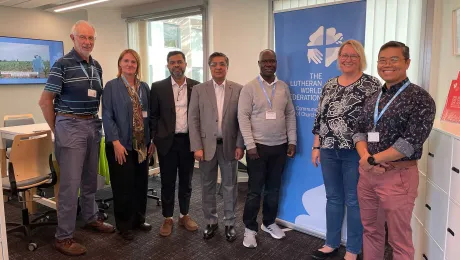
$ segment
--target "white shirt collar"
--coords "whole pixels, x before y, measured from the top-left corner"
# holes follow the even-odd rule
[[[225,79],[221,85],[219,85],[213,80],[215,79],[212,80],[213,82],[214,88],[221,86],[225,88],[226,84],[226,80]]]
[[[276,75],[275,76],[275,80],[271,83],[269,83],[263,79],[263,78],[259,73],[259,76],[258,76],[261,81],[264,82],[270,86],[272,86],[277,83],[278,79]]]
[[[172,76],[171,75],[171,80],[172,86],[182,87],[183,86],[187,86],[187,79],[186,76],[184,82],[182,86],[179,86],[178,83],[177,84]]]

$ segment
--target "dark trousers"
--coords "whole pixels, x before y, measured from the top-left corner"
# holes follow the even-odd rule
[[[190,143],[188,134],[176,134],[174,138],[173,144],[169,152],[165,155],[158,155],[161,174],[161,189],[162,211],[164,217],[173,217],[175,198],[175,187],[177,175],[179,175],[179,190],[178,195],[180,211],[182,215],[188,215],[192,188],[191,184],[195,162],[193,152],[190,151]]]
[[[121,165],[116,161],[115,157],[114,148],[112,143],[106,143],[106,154],[108,162],[114,203],[114,211],[116,226],[119,231],[123,232],[135,228],[145,222],[145,217],[147,200],[148,178],[148,159],[141,163],[138,163],[138,155],[136,151],[127,151],[126,162]]]
[[[248,173],[248,192],[245,205],[243,217],[243,221],[247,229],[258,231],[257,217],[260,207],[260,203],[262,190],[264,190],[263,196],[263,225],[268,226],[274,223],[278,212],[279,193],[282,175],[286,161],[287,151],[287,144],[285,144],[274,146],[268,146],[260,144],[256,144],[258,153],[260,158],[252,161],[246,154]]]

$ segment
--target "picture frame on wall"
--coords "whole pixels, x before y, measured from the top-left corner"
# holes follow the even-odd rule
[[[454,10],[453,11],[452,17],[453,19],[453,27],[452,25],[453,31],[453,36],[452,34],[453,40],[453,54],[456,55],[460,55],[460,7]]]

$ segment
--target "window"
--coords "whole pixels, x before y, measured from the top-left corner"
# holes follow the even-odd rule
[[[201,67],[192,67],[192,78],[195,79],[203,78],[203,68]]]
[[[167,65],[167,55],[170,51],[179,50],[185,54],[187,64],[187,68],[185,72],[185,76],[201,82],[204,80],[203,69],[204,65],[203,60],[203,24],[202,15],[191,15],[182,17],[160,20],[151,21],[139,20],[128,22],[129,47],[138,50],[143,50],[147,52],[143,60],[141,60],[143,67],[149,68],[147,75],[143,75],[143,80],[150,84],[153,82],[161,80],[170,75]],[[142,34],[146,36],[141,37]]]
[[[178,25],[165,23],[163,24],[164,28],[163,30],[164,38],[164,47],[167,48],[175,48],[180,49],[180,41],[181,43],[180,34],[180,29]],[[148,36],[152,37],[151,33],[149,33],[150,35]],[[151,37],[149,40],[152,41]]]
[[[191,31],[191,45],[192,51],[202,51],[203,49],[202,38],[202,30],[200,29],[192,28]]]

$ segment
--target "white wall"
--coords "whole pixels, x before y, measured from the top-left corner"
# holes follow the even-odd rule
[[[226,0],[210,0],[208,8],[209,32],[209,54],[215,51],[223,52],[229,57],[230,63],[228,77],[231,80],[241,84],[245,84],[257,76],[259,72],[259,68],[257,63],[259,52],[269,47],[268,35],[269,11],[269,0],[234,0],[230,1]]]
[[[454,56],[452,49],[452,11],[456,8],[460,8],[460,0],[437,0],[435,7],[437,14],[435,14],[434,29],[433,56],[433,60],[431,72],[431,79],[430,92],[435,100],[437,108],[437,118],[440,118],[443,110],[452,80],[456,79],[460,69],[460,56]]]
[[[103,69],[103,77],[104,83],[116,77],[118,71],[117,62],[121,52],[128,47],[127,38],[127,26],[125,22],[121,17],[121,11],[116,9],[107,9],[91,8],[87,10],[88,16],[88,20],[96,29],[97,33],[97,37],[92,55],[101,65]]]
[[[87,18],[86,11],[80,11],[58,15],[53,13],[26,9],[4,7],[0,7],[0,35],[27,38],[32,38],[50,40],[58,40],[64,42],[64,52],[70,51],[73,46],[72,42],[69,36],[72,25],[77,21],[81,19],[86,20]],[[37,122],[45,122],[38,104],[38,101],[45,84],[41,85],[0,85],[0,126],[3,126],[3,116],[9,114],[32,113]]]

